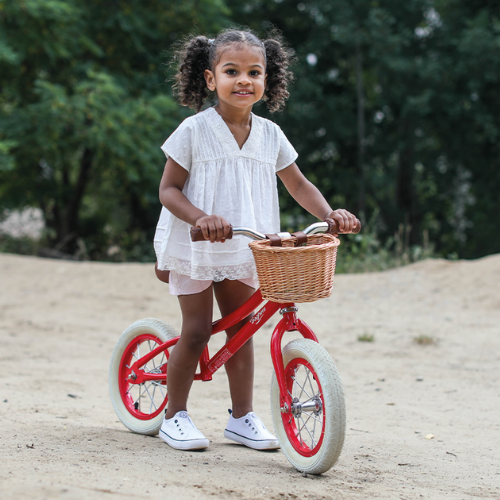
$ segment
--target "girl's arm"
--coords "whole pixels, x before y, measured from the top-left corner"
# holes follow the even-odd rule
[[[329,218],[335,219],[339,224],[339,228],[341,232],[351,232],[356,227],[357,223],[356,217],[345,209],[341,209],[333,210],[320,192],[302,173],[294,161],[294,163],[276,173],[278,175],[292,197],[306,210],[313,215],[322,220]]]
[[[159,197],[162,204],[167,209],[175,216],[191,225],[200,227],[206,240],[223,242],[229,233],[230,229],[229,223],[222,217],[215,215],[208,215],[204,212],[193,205],[182,192],[189,172],[171,158],[168,158],[160,184],[159,193]]]

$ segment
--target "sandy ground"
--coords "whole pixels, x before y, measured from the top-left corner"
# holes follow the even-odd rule
[[[180,452],[171,449],[158,438],[132,434],[118,420],[109,401],[107,376],[110,356],[119,335],[130,323],[142,317],[158,317],[180,328],[176,301],[153,275],[152,265],[130,264],[76,263],[0,254],[0,458],[0,499],[170,498],[275,499],[500,499],[500,255],[467,262],[431,260],[387,272],[358,275],[338,275],[332,298],[299,307],[299,316],[311,325],[334,359],[343,378],[348,416],[345,446],[337,464],[325,475],[304,477],[292,467],[281,452],[257,452],[226,441],[222,435],[229,405],[226,377],[221,369],[210,383],[195,382],[189,408],[195,422],[212,442],[205,452]],[[271,429],[269,390],[272,367],[269,355],[270,327],[255,336],[257,360],[255,409]],[[414,339],[423,336],[436,339],[432,345],[419,345]],[[374,342],[359,342],[361,335],[374,335]]]

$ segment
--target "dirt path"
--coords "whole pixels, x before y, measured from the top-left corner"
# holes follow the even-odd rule
[[[338,463],[325,475],[304,477],[291,467],[281,452],[258,452],[227,442],[222,435],[230,403],[224,371],[218,372],[211,383],[196,383],[190,399],[190,412],[199,427],[212,442],[206,452],[177,452],[158,439],[132,434],[118,422],[109,400],[107,376],[109,358],[118,336],[130,323],[142,317],[159,317],[179,328],[177,302],[153,276],[151,265],[63,262],[0,254],[0,379],[1,499],[189,498],[256,499],[443,499],[500,498],[500,255],[469,262],[428,261],[383,273],[338,276],[333,297],[320,302],[300,306],[299,316],[310,324],[334,359],[343,378],[348,414],[346,443]],[[256,335],[256,411],[270,428],[269,389],[272,368],[268,348],[270,328]],[[432,345],[418,345],[416,337],[436,339]],[[357,341],[362,335],[374,335],[374,342]]]

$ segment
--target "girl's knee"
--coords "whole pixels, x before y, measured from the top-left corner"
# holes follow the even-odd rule
[[[208,343],[211,336],[211,329],[205,328],[183,328],[181,337],[186,347],[191,350],[201,354],[204,348]]]

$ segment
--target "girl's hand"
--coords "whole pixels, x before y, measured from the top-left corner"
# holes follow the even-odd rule
[[[338,209],[331,212],[324,218],[329,218],[337,221],[339,225],[339,231],[343,233],[352,233],[355,228],[360,226],[359,220],[351,213],[344,209]]]
[[[216,215],[208,215],[202,217],[197,220],[195,226],[201,228],[205,240],[210,240],[211,243],[218,242],[224,242],[230,231],[231,226],[224,218]]]

